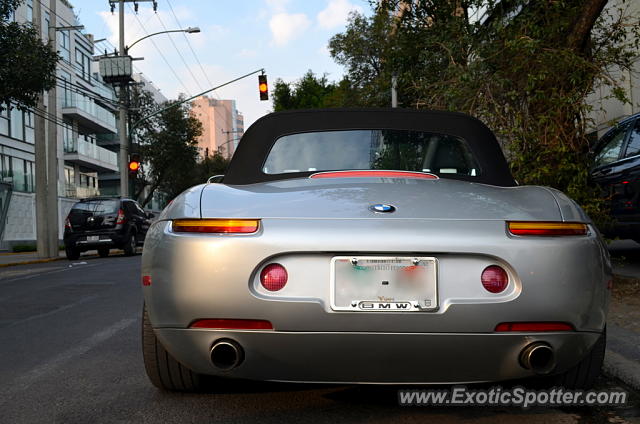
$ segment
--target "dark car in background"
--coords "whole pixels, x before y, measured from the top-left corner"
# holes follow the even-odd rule
[[[126,255],[130,256],[135,254],[137,246],[143,244],[153,214],[145,212],[138,203],[130,199],[125,199],[114,197],[81,199],[72,207],[65,222],[64,241],[67,258],[71,260],[77,259],[82,251],[97,249],[101,257],[107,257],[111,248],[123,249]]]
[[[640,243],[640,114],[636,114],[620,122],[607,132],[597,143],[594,150],[594,164],[591,170],[591,177],[602,189],[604,198],[608,200],[610,207],[610,214],[614,222],[602,229],[606,236],[613,237],[628,238]]]

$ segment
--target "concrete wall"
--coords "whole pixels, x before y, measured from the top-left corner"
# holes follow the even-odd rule
[[[0,250],[10,250],[12,246],[20,244],[36,244],[36,224],[35,201],[35,194],[31,193],[13,192],[11,198],[7,215],[4,232],[0,244]],[[62,241],[64,230],[64,222],[71,208],[77,200],[66,198],[58,198],[59,224],[59,239]]]

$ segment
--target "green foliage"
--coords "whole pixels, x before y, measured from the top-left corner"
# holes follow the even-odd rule
[[[197,164],[194,175],[193,185],[206,182],[211,177],[217,175],[224,175],[228,167],[230,160],[226,158],[216,151],[213,155],[208,155]]]
[[[192,115],[190,104],[182,103],[183,99],[158,105],[153,100],[150,94],[135,87],[132,92],[132,103],[136,106],[130,115],[131,122],[140,122],[134,129],[134,138],[140,142],[134,148],[142,156],[144,172],[140,173],[136,183],[137,188],[134,197],[139,199],[147,186],[146,195],[141,201],[141,205],[145,206],[151,199],[156,190],[162,192],[168,199],[172,199],[186,189],[198,182],[197,161],[198,156],[197,139],[202,134],[202,124]],[[165,109],[156,115],[148,119],[143,118],[160,109]]]
[[[37,246],[33,244],[18,244],[12,246],[12,252],[17,253],[29,252],[33,252],[37,251]]]
[[[520,183],[552,186],[565,192],[583,206],[595,221],[603,222],[606,215],[604,206],[588,179],[590,160],[586,134],[591,124],[586,96],[598,85],[610,86],[613,97],[628,102],[622,79],[614,75],[616,70],[629,70],[637,54],[640,28],[637,17],[625,15],[625,5],[603,11],[606,0],[527,1],[467,0],[459,3],[448,0],[412,1],[385,0],[373,3],[376,12],[369,18],[354,12],[344,33],[335,35],[328,44],[335,60],[346,67],[351,87],[358,91],[358,105],[385,106],[390,105],[390,80],[397,76],[399,104],[404,107],[460,111],[479,117],[498,135],[516,178]]]
[[[339,106],[335,101],[336,93],[340,86],[328,82],[326,74],[318,78],[310,69],[301,79],[291,84],[286,83],[280,79],[276,80],[272,94],[274,107],[274,111],[290,110],[295,109],[306,109],[332,107]]]
[[[14,102],[21,109],[36,107],[38,97],[43,91],[54,87],[56,81],[55,76],[55,69],[59,57],[56,52],[38,38],[38,31],[30,24],[19,24],[15,22],[8,22],[9,14],[23,1],[19,0],[0,0],[0,104]]]

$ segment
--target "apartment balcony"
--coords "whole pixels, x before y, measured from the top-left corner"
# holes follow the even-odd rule
[[[65,151],[64,160],[67,161],[77,163],[85,167],[93,169],[99,172],[119,171],[117,153],[80,139],[78,139],[70,143],[65,143],[64,150]]]
[[[74,184],[65,184],[65,197],[71,198],[75,198],[79,199],[100,196],[100,191],[98,188],[92,187],[79,186]]]
[[[111,112],[97,104],[88,97],[75,92],[66,92],[62,100],[62,114],[71,119],[78,121],[79,125],[88,129],[93,132],[100,133],[116,133],[117,131],[115,115]]]

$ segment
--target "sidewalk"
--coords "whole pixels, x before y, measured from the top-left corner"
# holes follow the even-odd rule
[[[60,260],[65,258],[65,254],[64,251],[60,251],[60,255],[59,258],[49,258],[47,259],[39,258],[36,252],[14,253],[0,253],[0,267],[5,267],[9,266],[18,265],[50,262]]]

